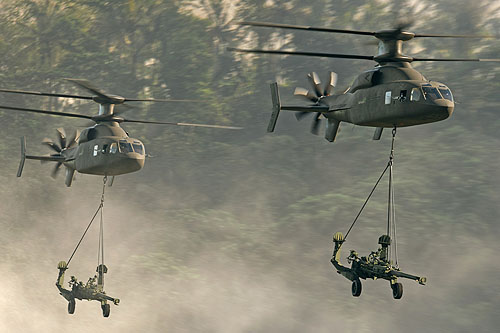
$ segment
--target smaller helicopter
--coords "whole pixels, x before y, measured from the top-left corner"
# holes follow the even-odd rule
[[[143,168],[146,155],[144,145],[140,140],[129,137],[128,133],[119,125],[123,123],[137,123],[212,128],[238,130],[243,128],[229,126],[137,120],[127,119],[119,116],[115,106],[122,105],[126,102],[190,102],[186,100],[148,99],[127,98],[115,95],[108,94],[95,87],[89,81],[78,79],[65,79],[94,94],[91,96],[87,96],[4,89],[0,89],[1,92],[54,97],[83,99],[92,100],[99,104],[99,115],[91,116],[74,113],[50,111],[7,106],[0,106],[0,109],[4,109],[58,116],[88,119],[96,124],[85,129],[80,134],[77,130],[72,136],[68,137],[62,128],[57,128],[58,143],[46,138],[41,142],[55,152],[47,156],[27,155],[26,150],[26,137],[21,137],[21,159],[18,171],[17,177],[21,177],[24,165],[26,159],[39,160],[43,162],[57,162],[51,176],[56,177],[62,165],[66,167],[66,174],[65,185],[70,187],[74,178],[75,171],[85,174],[111,176],[108,185],[112,185],[115,176],[134,172]]]
[[[431,61],[444,62],[500,62],[500,59],[466,58],[419,58],[403,54],[403,43],[416,38],[494,38],[492,36],[421,34],[404,30],[410,23],[402,23],[393,29],[374,31],[353,30],[258,22],[238,22],[239,25],[285,29],[372,36],[378,39],[378,52],[377,56],[295,51],[227,48],[230,51],[248,53],[307,56],[333,58],[370,60],[378,63],[375,67],[360,74],[348,89],[337,94],[332,94],[337,82],[337,74],[330,72],[324,89],[318,75],[314,72],[307,75],[313,90],[297,87],[293,95],[306,99],[313,104],[302,106],[283,106],[280,102],[277,82],[271,84],[273,110],[267,131],[273,133],[280,110],[296,111],[296,117],[298,121],[309,115],[314,115],[311,130],[312,134],[318,134],[322,116],[327,119],[325,138],[330,142],[334,142],[341,122],[345,122],[360,126],[376,127],[373,140],[379,140],[384,128],[413,126],[440,121],[448,118],[454,110],[454,100],[450,89],[443,83],[428,80],[411,66],[411,62],[427,62]]]

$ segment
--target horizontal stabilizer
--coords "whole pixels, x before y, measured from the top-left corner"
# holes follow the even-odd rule
[[[293,111],[308,112],[327,112],[329,111],[329,107],[327,106],[283,106],[282,105],[281,110]]]
[[[25,155],[26,160],[27,159],[30,159],[44,161],[62,162],[66,161],[66,158],[62,156],[41,156]]]

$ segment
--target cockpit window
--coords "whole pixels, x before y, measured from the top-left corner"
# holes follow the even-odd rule
[[[410,100],[413,101],[419,101],[421,97],[421,92],[419,88],[412,88],[411,94],[410,96]]]
[[[129,143],[125,141],[120,141],[119,144],[119,148],[121,153],[126,153],[133,152],[132,145]]]
[[[114,154],[115,153],[117,152],[117,145],[116,143],[112,143],[110,146],[110,150],[109,148],[110,153]]]
[[[422,88],[424,95],[425,98],[428,99],[430,98],[431,100],[440,99],[442,98],[437,89],[433,87],[425,86],[422,87]]]
[[[439,88],[439,90],[442,96],[446,99],[453,102],[453,98],[452,94],[450,90],[445,88]]]
[[[144,154],[144,150],[142,144],[138,143],[134,143],[133,146],[135,152],[142,155]]]

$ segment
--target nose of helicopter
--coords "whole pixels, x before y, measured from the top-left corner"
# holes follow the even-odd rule
[[[442,99],[434,101],[436,106],[435,108],[435,112],[439,114],[439,116],[443,119],[450,117],[453,112],[454,108],[454,104],[452,101],[445,99]]]
[[[144,156],[127,156],[127,163],[129,170],[137,171],[143,168],[144,166],[145,161]],[[133,154],[136,155],[138,154]]]

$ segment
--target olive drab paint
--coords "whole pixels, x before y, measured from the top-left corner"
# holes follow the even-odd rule
[[[239,25],[274,28],[372,36],[378,39],[378,52],[377,56],[294,51],[229,48],[228,51],[263,54],[295,55],[334,58],[370,60],[377,62],[376,67],[359,74],[349,89],[340,93],[332,94],[338,76],[331,71],[326,85],[323,90],[318,75],[313,72],[308,75],[312,90],[296,88],[294,95],[302,97],[314,104],[305,106],[281,106],[277,83],[271,83],[271,92],[273,104],[273,112],[267,131],[273,133],[280,110],[295,111],[298,121],[308,114],[314,114],[311,132],[317,135],[321,118],[327,118],[325,137],[330,142],[334,142],[341,122],[346,122],[361,126],[376,127],[373,139],[380,140],[383,128],[414,126],[440,121],[448,118],[454,111],[454,101],[450,89],[443,83],[428,80],[411,66],[412,61],[433,61],[446,62],[450,61],[485,62],[500,62],[500,59],[450,58],[446,59],[432,58],[417,58],[403,54],[403,43],[414,38],[489,38],[494,36],[419,34],[405,31],[409,24],[401,23],[394,29],[375,31],[350,30],[260,22],[238,22]]]
[[[46,96],[64,98],[74,98],[91,100],[99,104],[98,115],[90,116],[74,113],[50,111],[8,106],[0,106],[0,109],[4,109],[58,116],[88,119],[96,124],[83,130],[80,135],[77,131],[69,140],[62,128],[57,129],[58,137],[58,143],[45,139],[41,142],[53,150],[53,154],[46,156],[27,155],[26,150],[26,137],[21,137],[21,159],[18,170],[17,177],[21,177],[26,159],[55,162],[57,163],[52,173],[53,178],[57,175],[61,166],[65,165],[66,175],[65,186],[71,186],[75,172],[94,175],[111,176],[109,187],[113,182],[115,176],[125,174],[141,170],[144,166],[146,154],[144,145],[140,140],[129,137],[128,133],[119,125],[124,122],[210,128],[225,129],[243,129],[239,127],[187,123],[165,122],[127,119],[119,116],[115,106],[130,102],[198,102],[200,101],[155,99],[145,99],[129,98],[108,94],[97,88],[87,81],[79,79],[65,79],[94,94],[91,96],[86,96],[4,89],[0,89],[0,92],[28,95]]]

